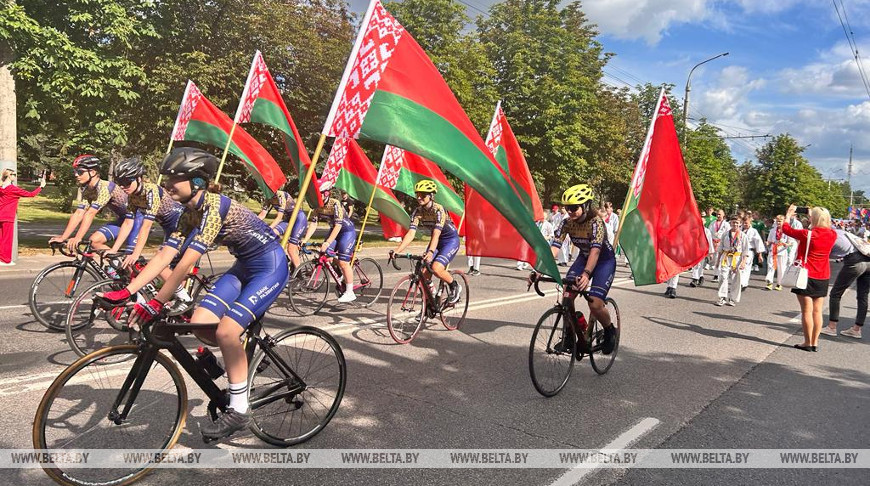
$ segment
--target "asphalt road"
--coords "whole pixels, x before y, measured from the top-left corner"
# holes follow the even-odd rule
[[[791,349],[801,339],[796,298],[788,292],[765,292],[757,274],[738,307],[716,307],[713,286],[693,289],[681,285],[678,300],[663,299],[664,286],[634,287],[625,268],[619,267],[612,296],[620,303],[623,331],[617,362],[608,374],[598,377],[585,360],[578,364],[565,391],[549,400],[536,394],[528,375],[528,345],[537,317],[553,303],[554,297],[540,298],[525,290],[525,273],[516,271],[511,262],[484,259],[483,275],[471,278],[471,309],[461,330],[451,332],[432,324],[409,345],[395,345],[385,328],[385,299],[371,310],[329,305],[320,316],[300,320],[277,303],[265,320],[271,330],[302,323],[322,327],[338,338],[348,362],[348,384],[340,410],[325,430],[303,446],[314,449],[475,449],[599,449],[631,435],[631,448],[865,448],[870,431],[867,412],[870,402],[869,341],[822,336],[818,354]],[[866,470],[580,469],[339,469],[330,470],[224,469],[216,470],[160,470],[146,477],[140,484],[259,484],[282,483],[327,484],[596,484],[759,484],[866,484]],[[31,425],[37,404],[54,376],[75,359],[61,335],[48,332],[32,320],[25,304],[30,275],[12,274],[0,278],[0,398],[0,448],[31,448]],[[187,380],[192,412],[180,444],[193,448],[269,447],[247,432],[218,444],[203,445],[198,430],[205,414],[201,393]],[[1,484],[51,484],[41,470],[0,470]],[[854,293],[845,295],[842,328],[850,324],[854,313]],[[385,266],[385,287],[390,288],[403,274]]]

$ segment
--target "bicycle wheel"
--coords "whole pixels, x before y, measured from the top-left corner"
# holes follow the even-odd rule
[[[392,291],[388,302],[387,317],[387,327],[392,338],[399,344],[405,344],[411,342],[420,330],[427,317],[426,300],[421,285],[409,275],[401,278]]]
[[[183,430],[187,412],[187,390],[180,372],[171,359],[151,347],[140,353],[136,345],[123,345],[103,349],[78,360],[64,370],[54,381],[43,396],[35,415],[32,433],[33,447],[50,453],[73,449],[139,449],[166,450],[173,447]],[[77,485],[124,485],[132,483],[148,472],[155,462],[124,464],[120,460],[117,468],[67,468],[55,463],[42,464],[45,472],[58,483]],[[130,390],[129,375],[139,369],[148,370],[137,394]],[[108,418],[128,405],[132,406],[125,420]],[[134,355],[135,360],[124,359],[117,363],[117,355]],[[109,365],[101,365],[101,360],[116,361]],[[123,387],[131,393],[120,393]],[[116,407],[113,403],[120,400],[121,405]],[[135,402],[128,403],[133,394]]]
[[[68,261],[51,265],[39,273],[32,283],[29,295],[29,304],[32,314],[36,320],[49,329],[57,331],[64,331],[67,311],[69,305],[80,291],[103,279],[93,269],[79,261]]]
[[[290,307],[301,316],[312,315],[319,311],[325,303],[329,292],[329,274],[318,261],[313,260],[300,265],[290,278],[287,288]]]
[[[568,352],[558,352],[554,349],[562,340],[565,333],[574,331],[565,328],[565,321],[561,309],[554,307],[545,312],[540,319],[532,335],[529,351],[529,369],[533,385],[540,394],[547,397],[551,397],[559,393],[570,377],[575,359],[574,347]]]
[[[356,302],[363,307],[368,307],[376,302],[382,292],[383,284],[383,276],[382,269],[376,261],[370,258],[357,259],[354,265],[354,291],[357,297]]]
[[[331,420],[339,408],[346,385],[346,362],[340,346],[327,332],[311,327],[301,327],[283,331],[268,341],[269,350],[260,349],[251,362],[249,370],[250,401],[253,418],[251,431],[264,441],[277,446],[289,446],[306,441],[321,431]]]
[[[442,305],[442,309],[440,313],[440,319],[445,328],[449,330],[457,330],[464,321],[467,311],[469,303],[470,293],[467,277],[461,271],[452,271],[451,274],[454,279],[458,279],[459,283],[462,287],[460,293],[460,300],[453,304],[449,304],[446,300],[449,293],[449,286],[441,280],[439,296],[446,301]]]
[[[589,326],[592,345],[590,355],[590,361],[594,370],[600,375],[607,373],[615,361],[618,352],[621,330],[621,326],[619,310],[615,300],[608,297],[605,301],[605,307],[608,311],[611,317],[611,321],[616,331],[614,338],[614,346],[613,350],[610,354],[606,355],[602,352],[604,336],[604,331],[603,327],[597,320],[590,316],[590,321]]]
[[[81,358],[92,352],[105,347],[129,343],[129,335],[124,325],[128,318],[132,303],[127,304],[108,310],[104,310],[95,305],[93,298],[96,292],[109,292],[124,287],[122,283],[111,280],[104,280],[89,287],[83,291],[73,300],[66,317],[66,331],[67,341],[73,351]]]

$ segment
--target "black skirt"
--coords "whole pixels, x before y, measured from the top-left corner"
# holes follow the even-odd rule
[[[800,295],[807,296],[812,298],[827,297],[828,289],[830,279],[818,279],[808,278],[806,289],[792,288],[791,292]]]

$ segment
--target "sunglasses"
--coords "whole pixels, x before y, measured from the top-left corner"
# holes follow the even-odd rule
[[[419,192],[417,193],[416,194],[416,198],[419,199],[423,199],[428,196],[430,196],[430,193],[425,193]]]
[[[74,176],[79,176],[84,174],[88,172],[88,170],[86,169],[81,169],[77,168],[73,169]]]
[[[573,205],[566,205],[565,207],[568,212],[576,212],[579,207],[580,209],[580,205],[575,205],[577,204]]]
[[[124,188],[128,188],[135,180],[136,179],[116,179],[116,181],[115,181],[120,187]]]

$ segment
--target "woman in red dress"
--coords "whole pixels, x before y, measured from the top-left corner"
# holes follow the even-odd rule
[[[14,227],[18,205],[19,198],[24,197],[33,197],[37,195],[46,184],[45,178],[41,179],[40,186],[32,191],[27,191],[14,184],[17,180],[15,171],[11,169],[5,169],[2,173],[2,178],[0,178],[0,265],[12,265],[12,248],[14,233]]]

